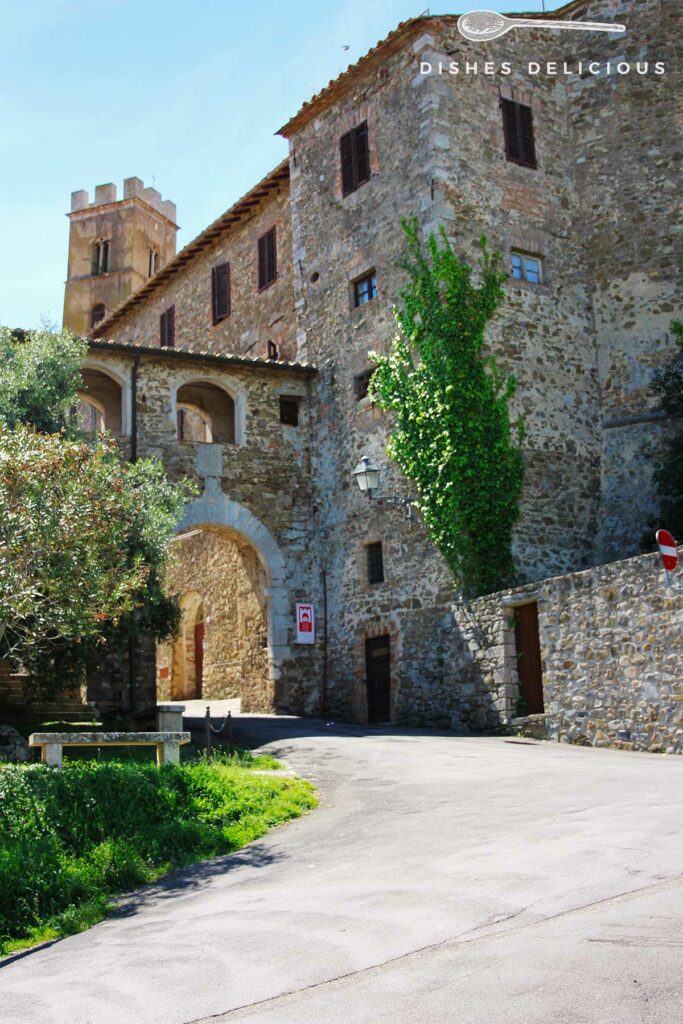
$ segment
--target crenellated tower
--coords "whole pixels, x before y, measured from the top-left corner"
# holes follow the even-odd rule
[[[117,199],[117,187],[113,184],[97,185],[92,203],[86,190],[74,191],[71,196],[69,251],[63,322],[65,327],[80,335],[86,336],[93,326],[141,286],[176,254],[176,204],[163,198],[155,188],[145,187],[141,179],[132,177],[124,180],[123,199]]]

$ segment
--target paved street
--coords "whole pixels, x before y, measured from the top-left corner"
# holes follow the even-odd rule
[[[673,1024],[683,1018],[683,759],[502,738],[466,737],[406,730],[365,730],[287,718],[242,718],[235,725],[251,744],[262,743],[320,786],[321,807],[306,818],[284,826],[238,854],[185,871],[127,901],[120,912],[92,930],[14,960],[0,968],[0,1018],[8,1024],[184,1024],[208,1020],[257,1024],[644,1024]]]

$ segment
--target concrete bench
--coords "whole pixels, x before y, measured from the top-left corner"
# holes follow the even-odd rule
[[[58,768],[62,767],[62,752],[64,747],[87,746],[156,746],[157,764],[178,763],[180,759],[180,746],[190,742],[190,733],[177,731],[131,733],[120,732],[46,733],[33,733],[29,738],[29,746],[41,748],[41,761],[47,765]]]

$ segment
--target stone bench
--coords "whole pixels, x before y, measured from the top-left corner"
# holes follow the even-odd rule
[[[29,746],[41,748],[41,761],[47,765],[58,768],[62,767],[62,752],[64,747],[87,746],[156,746],[157,764],[180,763],[180,746],[190,742],[190,733],[177,731],[160,731],[158,732],[129,732],[33,733],[29,738]]]

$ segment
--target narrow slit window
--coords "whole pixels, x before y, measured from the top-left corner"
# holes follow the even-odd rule
[[[157,272],[159,268],[159,254],[156,250],[152,249],[149,252],[148,275],[150,277],[154,276]]]
[[[367,577],[369,585],[375,585],[384,582],[384,570],[382,541],[366,545],[367,571]]]

